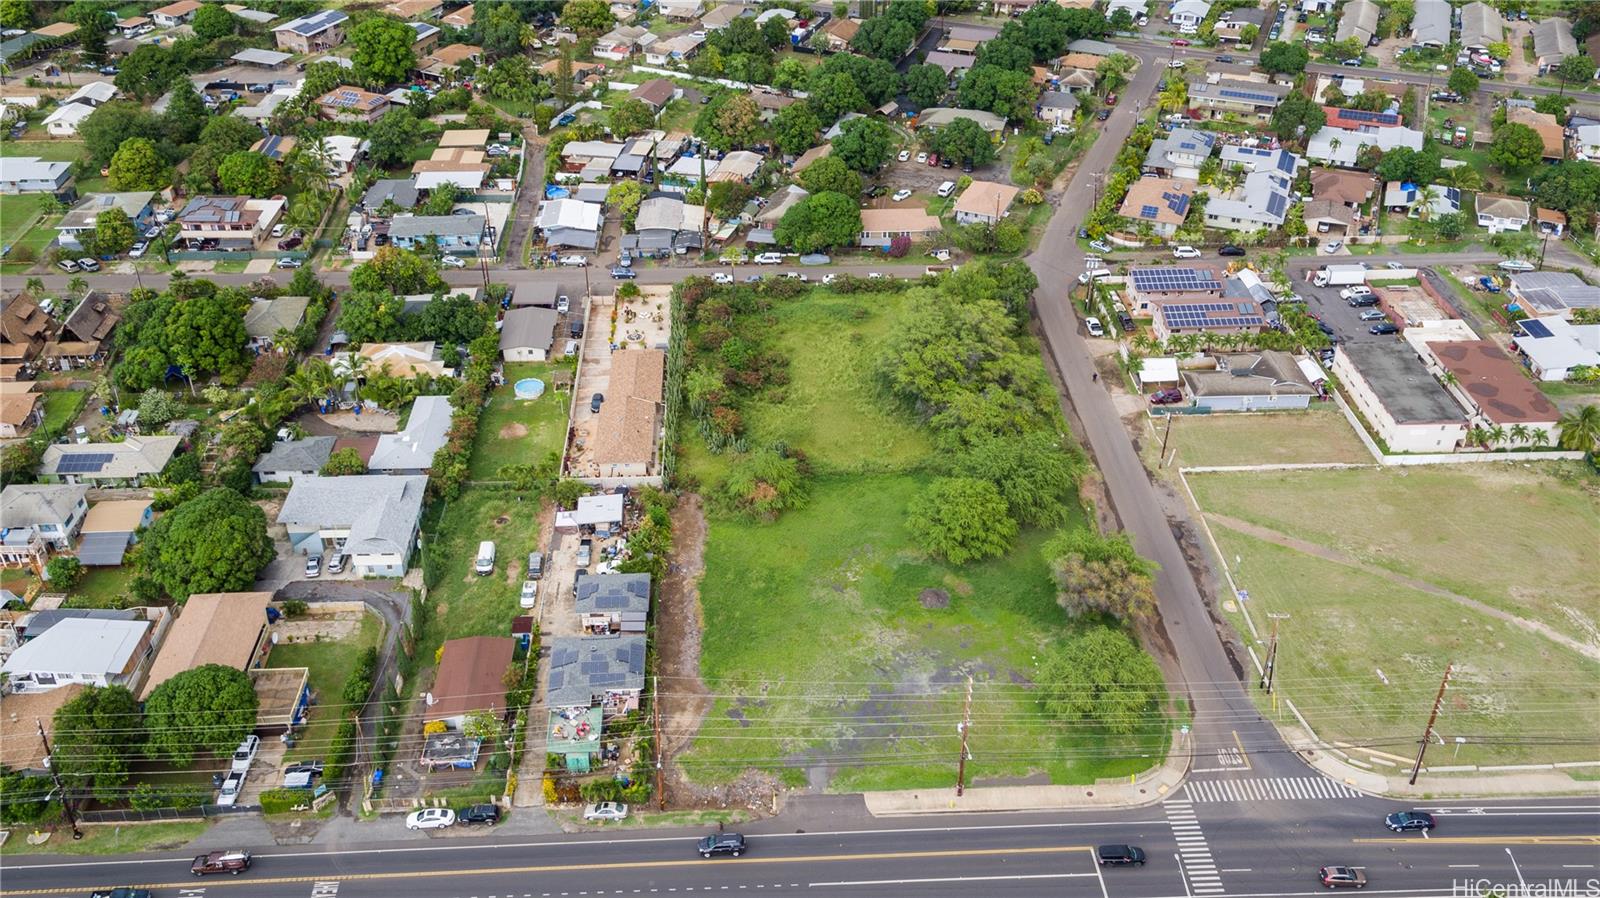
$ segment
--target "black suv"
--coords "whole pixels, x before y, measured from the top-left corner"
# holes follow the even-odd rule
[[[1415,831],[1424,831],[1433,829],[1437,823],[1432,815],[1426,813],[1413,811],[1407,811],[1388,815],[1385,820],[1386,826],[1394,832]]]
[[[500,819],[500,809],[494,804],[479,804],[468,807],[458,815],[457,822],[466,825],[487,825],[492,826],[498,823]]]
[[[726,854],[736,857],[742,854],[746,848],[745,838],[741,834],[733,833],[723,833],[704,837],[698,842],[698,851],[703,858],[709,858],[716,854]]]
[[[1146,854],[1140,847],[1120,844],[1102,845],[1097,848],[1097,860],[1100,865],[1136,865],[1143,866],[1146,861]]]

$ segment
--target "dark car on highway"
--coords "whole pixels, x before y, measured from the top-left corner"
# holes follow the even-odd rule
[[[89,898],[151,898],[152,894],[149,890],[129,887],[119,887],[110,889],[103,889],[92,891]]]
[[[746,849],[746,842],[742,834],[732,833],[720,833],[713,835],[709,835],[699,840],[697,850],[703,858],[709,858],[717,854],[727,854],[738,858]]]
[[[1146,861],[1146,854],[1142,849],[1136,846],[1122,844],[1100,845],[1096,850],[1098,863],[1103,866],[1136,865],[1143,866]]]
[[[1431,815],[1423,812],[1407,811],[1388,815],[1385,820],[1386,827],[1395,832],[1432,830],[1436,824],[1435,818]]]
[[[225,873],[237,875],[250,868],[252,861],[251,856],[247,851],[237,850],[226,850],[224,851],[215,851],[196,857],[191,866],[191,872],[197,876]]]

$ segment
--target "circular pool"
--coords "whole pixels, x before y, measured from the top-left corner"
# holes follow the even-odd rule
[[[540,398],[545,390],[545,382],[537,378],[524,378],[515,382],[514,387],[515,396],[519,399],[530,400]]]

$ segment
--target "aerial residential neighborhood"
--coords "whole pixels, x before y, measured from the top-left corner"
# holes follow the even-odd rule
[[[242,895],[588,895],[801,889],[816,895],[1278,896],[1346,886],[1406,895],[1585,894],[1600,801],[1600,4],[1584,0],[372,0],[0,1],[0,889],[5,894],[202,895],[218,872]]]

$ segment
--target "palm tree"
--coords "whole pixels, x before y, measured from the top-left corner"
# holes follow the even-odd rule
[[[1519,423],[1514,425],[1510,429],[1509,434],[1513,443],[1521,444],[1528,442],[1530,435],[1530,429],[1525,425]]]
[[[1542,428],[1533,428],[1530,433],[1530,441],[1534,447],[1547,446],[1549,437],[1548,431]]]
[[[1588,405],[1562,414],[1558,422],[1560,429],[1558,444],[1562,449],[1573,451],[1593,452],[1600,443],[1600,405]]]
[[[290,393],[301,403],[312,402],[329,397],[340,384],[340,379],[326,360],[314,357],[303,362],[288,379]]]
[[[1474,426],[1469,431],[1467,435],[1467,442],[1468,446],[1486,446],[1488,439],[1488,432],[1480,426]]]
[[[27,292],[35,296],[42,294],[45,289],[44,284],[41,278],[36,276],[28,278],[24,285]]]
[[[69,280],[67,287],[70,294],[76,295],[80,296],[86,292],[88,287],[88,282],[82,276],[75,276]]]
[[[1495,424],[1487,430],[1487,446],[1497,446],[1501,444],[1505,441],[1507,433],[1505,427],[1499,424]]]

